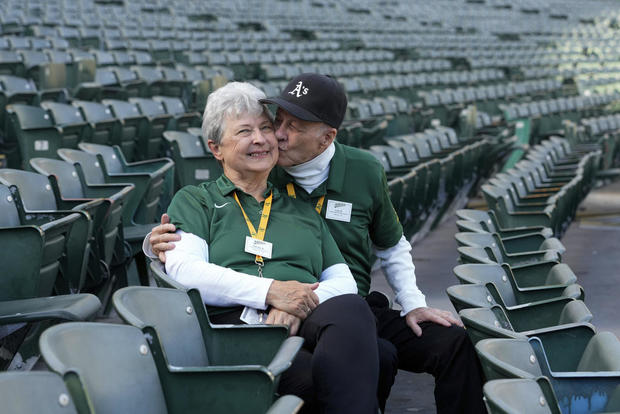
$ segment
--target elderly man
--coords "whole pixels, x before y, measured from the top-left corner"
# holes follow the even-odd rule
[[[331,77],[317,74],[302,74],[290,81],[278,97],[265,99],[260,102],[278,105],[275,123],[279,152],[278,167],[272,172],[271,181],[289,195],[309,202],[325,221],[357,283],[359,294],[365,297],[377,319],[378,336],[392,343],[397,348],[398,368],[414,372],[428,372],[436,378],[435,397],[438,413],[482,413],[486,412],[482,397],[482,374],[473,346],[461,324],[450,312],[428,307],[424,296],[416,284],[415,270],[410,253],[411,247],[403,235],[403,231],[390,201],[385,173],[378,161],[364,151],[336,143],[335,138],[346,113],[347,100],[343,87]],[[402,311],[391,310],[382,294],[369,293],[372,253],[379,259],[388,282],[395,292],[395,301],[402,306]],[[173,247],[166,242],[178,239],[173,235],[164,233],[175,229],[169,223],[155,228],[150,241],[154,253],[158,254]]]

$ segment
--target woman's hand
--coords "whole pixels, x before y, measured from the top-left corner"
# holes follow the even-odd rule
[[[182,238],[175,233],[176,227],[171,223],[168,215],[165,212],[161,217],[161,224],[152,229],[149,241],[153,253],[158,256],[161,262],[165,264],[165,251],[172,250],[175,246],[170,242],[178,241]]]
[[[289,336],[295,335],[298,331],[299,327],[302,321],[297,317],[288,313],[275,308],[272,308],[269,312],[268,316],[265,322],[266,324],[277,325],[287,325],[289,328]]]
[[[319,286],[318,282],[311,284],[294,281],[280,281],[274,280],[271,285],[267,293],[266,304],[279,309],[303,320],[307,317],[310,312],[316,308],[319,303],[319,299],[314,290]]]

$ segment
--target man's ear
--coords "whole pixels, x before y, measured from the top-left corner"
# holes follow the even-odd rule
[[[336,137],[337,133],[337,129],[331,127],[327,127],[322,134],[320,138],[320,145],[322,149],[327,148],[333,142]]]
[[[207,145],[209,149],[213,155],[218,161],[222,161],[222,155],[220,149],[220,145],[216,143],[215,142],[214,140],[210,139],[207,141]]]

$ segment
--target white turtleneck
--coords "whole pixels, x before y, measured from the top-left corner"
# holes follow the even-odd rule
[[[331,160],[335,152],[335,144],[332,142],[329,147],[316,157],[304,163],[294,166],[282,168],[296,180],[294,181],[310,194],[313,191],[322,183],[327,180],[329,173]]]

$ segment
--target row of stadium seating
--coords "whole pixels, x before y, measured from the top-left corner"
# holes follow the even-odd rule
[[[594,174],[600,163],[601,151],[594,146],[571,146],[566,139],[552,138],[530,149],[526,160],[504,174],[497,174],[483,189],[489,211],[463,210],[457,212],[459,233],[455,234],[461,264],[453,269],[461,285],[450,286],[447,292],[465,325],[480,357],[487,381],[483,389],[490,412],[526,412],[549,413],[614,412],[620,404],[620,342],[613,334],[606,332],[596,333],[590,322],[592,315],[583,302],[584,292],[572,270],[560,260],[566,249],[556,237],[563,233],[574,215],[579,202],[588,192],[594,180]]]
[[[25,99],[28,104],[12,104],[6,107],[5,135],[13,139],[5,141],[5,151],[8,156],[8,165],[13,168],[29,169],[29,159],[36,157],[56,157],[56,151],[60,148],[77,148],[78,143],[85,142],[107,145],[119,145],[128,161],[157,158],[163,154],[162,141],[162,134],[164,130],[181,129],[197,126],[202,122],[200,114],[187,112],[180,99],[171,97],[157,96],[152,99],[144,98],[131,98],[127,101],[112,99],[104,99],[101,103],[75,100],[72,105],[58,102],[44,101],[37,105],[37,97],[34,93],[29,99]]]

